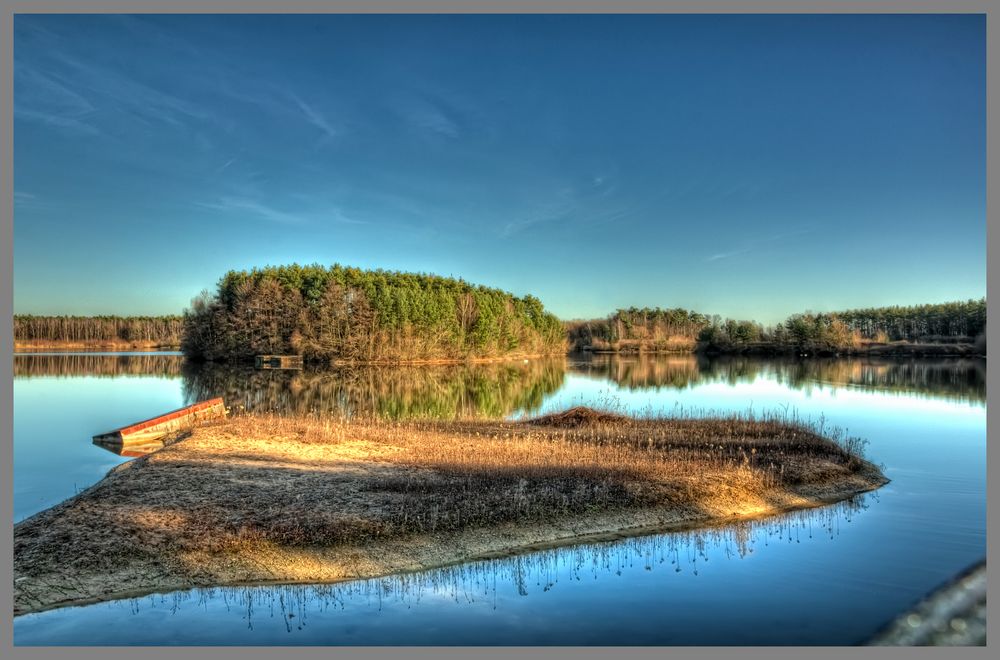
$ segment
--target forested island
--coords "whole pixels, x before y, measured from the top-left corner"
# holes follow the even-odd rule
[[[380,270],[370,271],[336,265],[331,267],[295,265],[229,272],[222,277],[214,294],[202,294],[185,313],[183,350],[191,359],[240,360],[260,354],[297,354],[312,362],[381,362],[444,361],[538,356],[565,352],[565,337],[560,319],[545,311],[539,299],[529,295],[520,298],[499,289],[473,285],[454,278]]]
[[[561,321],[531,295],[520,297],[505,291],[442,276],[348,267],[296,264],[225,273],[214,292],[203,292],[181,316],[146,317],[14,316],[15,349],[59,347],[181,348],[190,359],[217,361],[244,361],[261,354],[300,354],[307,362],[332,364],[450,362],[535,357],[577,351],[624,353],[709,353],[827,355],[848,354],[897,355],[986,355],[986,299],[911,306],[898,306],[796,314],[770,328],[751,320],[724,319],[685,309],[638,308],[620,309],[603,319]]]

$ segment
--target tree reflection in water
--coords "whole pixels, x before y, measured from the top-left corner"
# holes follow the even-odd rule
[[[302,414],[372,415],[389,419],[479,417],[505,417],[517,411],[531,412],[539,410],[545,397],[559,389],[564,380],[565,360],[537,360],[522,362],[449,365],[443,366],[358,367],[319,370],[256,370],[252,368],[210,364],[186,366],[184,372],[184,395],[187,402],[222,396],[229,406],[249,411]]]
[[[694,355],[654,356],[579,355],[564,359],[452,365],[360,367],[294,370],[257,370],[249,366],[186,363],[181,356],[151,353],[126,355],[78,354],[15,354],[14,375],[19,378],[88,376],[109,377],[129,376],[182,377],[183,397],[188,404],[222,395],[230,407],[251,411],[302,414],[372,415],[394,419],[415,418],[498,417],[538,412],[544,399],[564,386],[566,373],[609,381],[630,390],[679,390],[709,383],[741,384],[764,378],[800,390],[846,387],[872,392],[932,396],[965,402],[986,404],[986,360],[962,359],[767,358],[728,356],[709,358]]]
[[[730,385],[753,382],[758,379],[772,379],[793,389],[806,390],[813,388],[846,387],[872,392],[929,395],[967,402],[986,403],[986,361],[974,358],[925,358],[903,359],[879,358],[816,358],[800,359],[785,357],[770,358],[735,356],[710,357],[690,355],[672,355],[619,356],[607,354],[586,355],[572,357],[568,365],[570,372],[609,380],[626,389],[682,389],[705,383],[724,383]]]

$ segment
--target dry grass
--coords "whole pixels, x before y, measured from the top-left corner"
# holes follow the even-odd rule
[[[258,490],[252,510],[258,513],[242,520],[239,530],[214,519],[210,528],[215,538],[226,535],[296,545],[325,545],[424,532],[451,531],[521,520],[540,521],[597,510],[658,506],[694,512],[706,505],[736,507],[743,499],[766,499],[769,491],[812,485],[824,486],[855,475],[868,465],[851,445],[822,437],[807,427],[774,419],[753,419],[743,416],[709,419],[636,419],[586,408],[574,409],[521,423],[488,421],[391,423],[252,416],[237,418],[220,431],[235,437],[253,437],[262,427],[302,445],[354,444],[375,466],[352,476],[352,485],[365,496],[364,515],[347,515],[328,506],[324,472],[308,474],[295,489],[295,511],[273,508],[273,493]]]
[[[419,563],[447,563],[468,553],[447,547],[457,539],[486,532],[475,547],[485,550],[519,547],[529,539],[518,530],[533,528],[532,542],[543,541],[565,522],[615,514],[614,532],[639,512],[658,511],[657,520],[688,523],[816,505],[875,488],[886,480],[856,452],[859,445],[820,436],[816,430],[779,418],[637,419],[586,409],[573,410],[528,421],[397,422],[247,415],[195,430],[189,437],[123,466],[85,493],[15,526],[16,611],[26,611],[73,598],[66,594],[103,593],[112,574],[118,591],[123,585],[213,584],[252,579],[317,579],[380,574],[412,565],[413,544],[435,539],[438,547]]]

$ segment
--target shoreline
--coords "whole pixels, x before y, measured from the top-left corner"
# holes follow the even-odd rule
[[[836,349],[816,349],[777,345],[758,345],[736,346],[725,348],[700,346],[691,350],[675,349],[637,349],[633,350],[591,349],[585,348],[572,350],[568,355],[579,354],[630,356],[655,355],[693,355],[713,357],[722,356],[838,358],[855,357],[888,357],[903,358],[944,357],[987,358],[987,354],[976,350],[972,344],[908,344],[888,344]]]
[[[331,367],[410,366],[480,364],[527,361],[541,359],[566,357],[568,353],[560,352],[553,353],[521,354],[507,356],[487,357],[449,358],[408,359],[400,360],[372,360],[368,361],[332,360],[328,362],[306,362],[307,365],[327,365]]]
[[[145,351],[173,351],[180,350],[180,344],[165,344],[158,342],[95,341],[91,342],[51,341],[15,341],[13,350],[29,352],[50,350],[55,351]]]
[[[723,526],[835,503],[878,488],[889,482],[874,465],[804,429],[767,421],[712,420],[662,421],[624,419],[584,410],[526,422],[335,423],[253,416],[203,426],[150,454],[115,467],[97,484],[14,525],[14,615],[182,589],[249,584],[320,584],[387,576],[577,544],[674,531]],[[665,444],[647,449],[645,436],[660,432]],[[727,437],[719,436],[715,425],[743,424]],[[748,466],[745,449],[753,447],[762,467]],[[787,483],[778,479],[772,460],[781,462]],[[623,444],[608,448],[606,438],[624,438]]]
[[[900,344],[830,350],[814,350],[783,346],[749,346],[724,349],[701,347],[693,349],[656,349],[626,350],[575,348],[564,352],[545,353],[492,357],[444,358],[358,361],[354,360],[306,361],[305,366],[334,368],[351,367],[441,366],[519,362],[543,359],[569,358],[590,355],[633,357],[646,356],[704,356],[708,357],[733,356],[766,357],[857,358],[881,357],[894,358],[964,358],[987,359],[987,353],[977,351],[969,344]],[[27,342],[15,341],[14,354],[28,354],[45,351],[66,352],[144,352],[179,351],[181,346],[148,342],[99,342],[95,343],[67,342]],[[196,360],[208,364],[253,364],[251,359],[239,360]]]
[[[565,359],[571,355],[563,352],[532,354],[493,357],[447,358],[437,358],[394,360],[312,360],[303,360],[303,369],[327,369],[379,367],[440,366],[451,366],[510,363],[521,363],[543,359]],[[229,360],[209,360],[189,358],[184,356],[186,360],[201,364],[237,366],[253,366],[253,359],[245,358]]]

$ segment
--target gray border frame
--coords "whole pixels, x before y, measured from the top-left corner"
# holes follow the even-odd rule
[[[1000,15],[1000,9],[988,0],[617,0],[488,0],[474,4],[461,0],[239,0],[0,0],[0,156],[0,303],[5,319],[0,325],[0,345],[5,353],[0,374],[0,440],[3,453],[0,462],[0,497],[4,519],[12,521],[12,457],[13,381],[12,377],[13,245],[13,14],[18,13],[979,13],[987,15],[987,122],[998,117],[995,95],[1000,77],[1000,46],[991,14]],[[817,657],[988,658],[988,647],[955,649],[870,647],[545,647],[468,648],[464,647],[280,648],[281,655],[300,657],[404,655],[409,658],[533,656],[537,654],[555,657],[604,657],[611,654],[632,657],[657,657],[667,654],[711,658],[726,656],[747,659]],[[0,652],[6,658],[114,658],[121,657],[168,658],[182,655],[230,657],[273,657],[274,647],[98,647],[32,648],[12,646],[12,524],[0,526],[6,560],[0,561],[0,584],[6,596],[0,631]],[[995,191],[1000,190],[1000,176],[996,167],[987,169],[987,262],[1000,251],[995,233],[989,232],[989,219],[996,219],[999,208]],[[997,527],[996,489],[988,486],[988,531]],[[987,130],[987,163],[999,161],[997,132]],[[987,457],[988,474],[997,472],[997,451]],[[996,391],[998,375],[987,372],[988,394]],[[996,421],[988,406],[987,415],[988,443]],[[998,313],[988,308],[992,329],[997,331]],[[999,276],[988,270],[987,287]],[[989,343],[995,342],[998,332],[988,331]],[[988,636],[996,635],[995,626],[988,622]],[[988,543],[988,558],[994,554]]]

